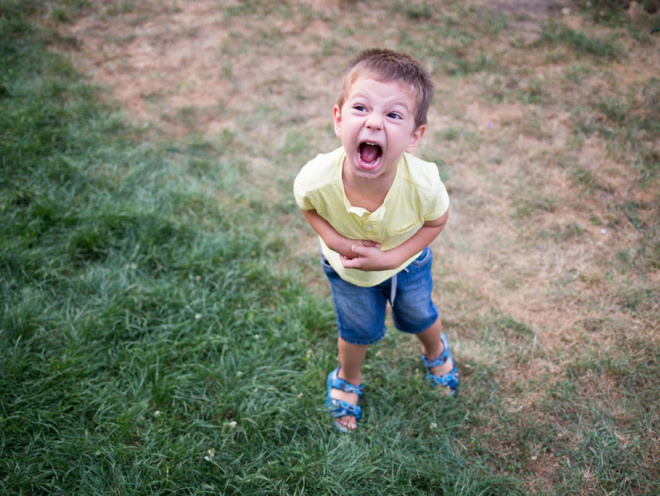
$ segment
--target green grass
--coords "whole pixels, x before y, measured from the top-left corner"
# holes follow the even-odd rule
[[[581,31],[577,31],[555,21],[549,21],[543,25],[543,30],[539,42],[540,44],[555,45],[560,45],[564,46],[575,53],[579,56],[587,55],[599,62],[603,62],[615,60],[623,55],[621,48],[617,45],[615,36],[613,35],[606,39],[598,37],[591,37]]]
[[[462,375],[462,393],[453,401],[441,401],[425,384],[418,351],[409,337],[392,332],[368,354],[363,420],[357,433],[346,438],[333,431],[323,408],[326,375],[335,365],[335,321],[328,293],[310,286],[309,273],[316,268],[315,254],[292,256],[297,214],[290,192],[290,169],[314,151],[314,129],[302,129],[293,109],[263,100],[251,115],[236,118],[237,128],[212,138],[194,134],[178,140],[162,139],[149,127],[130,126],[99,89],[88,85],[56,47],[77,45],[32,21],[69,22],[87,2],[13,2],[0,0],[0,492],[4,494],[264,494],[511,495],[522,494],[656,494],[659,490],[656,404],[660,349],[652,335],[659,303],[652,278],[660,257],[650,199],[622,200],[608,212],[592,211],[587,201],[609,193],[598,170],[577,162],[572,149],[531,155],[516,180],[486,175],[509,164],[506,149],[496,149],[488,165],[469,163],[470,151],[494,142],[465,121],[455,120],[434,134],[438,145],[427,152],[446,167],[456,212],[473,212],[493,223],[489,187],[512,204],[502,219],[521,230],[514,246],[503,241],[487,260],[504,272],[489,295],[480,284],[479,271],[456,275],[449,260],[435,269],[442,288],[443,317]],[[504,52],[467,48],[480,40],[499,41],[506,20],[487,11],[471,10],[472,23],[460,23],[461,6],[437,12],[422,2],[397,14],[403,27],[396,47],[413,50],[459,85],[467,86],[470,77],[493,76],[501,85],[502,101],[549,106],[562,83],[571,129],[580,140],[606,136],[615,141],[636,185],[651,184],[657,177],[657,157],[650,141],[659,132],[653,116],[659,86],[655,77],[638,87],[641,100],[612,92],[574,106],[568,97],[613,54],[622,57],[613,38],[593,37],[551,24],[526,51],[542,57],[547,47],[569,47],[581,64],[570,75],[544,78],[509,67]],[[632,224],[640,239],[615,251],[613,259],[597,260],[592,272],[517,266],[517,260],[537,250],[559,254],[586,238],[590,217],[599,230]],[[541,329],[501,307],[492,293],[515,293],[542,269],[549,288],[544,301],[559,308],[578,306],[585,315],[555,335],[552,347],[539,343],[555,330]],[[224,11],[229,18],[294,17],[294,9],[247,1]],[[543,188],[533,167],[562,169],[573,200]],[[276,163],[254,185],[245,151],[250,149]],[[252,141],[243,128],[275,126],[282,133],[272,142]],[[475,182],[461,190],[456,178],[473,171],[491,179],[482,192]],[[467,258],[478,252],[457,226],[450,239]],[[189,105],[170,119],[191,126],[201,110]],[[135,2],[120,2],[103,15],[120,15],[144,8]],[[576,205],[585,215],[542,223]],[[344,50],[346,40],[330,37],[324,46],[329,53]],[[459,167],[446,147],[469,159]],[[295,102],[306,104],[308,95],[296,87]],[[287,80],[272,79],[286,93]],[[238,42],[249,56],[247,38]]]
[[[334,364],[333,315],[328,301],[313,298],[296,272],[276,267],[287,245],[265,214],[270,207],[241,185],[241,165],[225,154],[223,143],[185,142],[164,148],[122,122],[61,56],[46,51],[42,32],[16,14],[2,19],[3,92],[0,102],[2,170],[0,252],[2,288],[0,323],[0,490],[6,494],[428,494],[510,494],[517,485],[480,463],[474,464],[453,440],[451,425],[460,426],[467,407],[459,402],[436,409],[436,400],[419,379],[392,394],[394,374],[377,380],[364,431],[349,439],[335,435],[321,411],[325,374]]]

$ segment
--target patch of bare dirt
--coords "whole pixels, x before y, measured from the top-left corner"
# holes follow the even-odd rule
[[[512,28],[526,38],[531,40],[540,30],[540,23],[552,16],[568,16],[575,11],[575,6],[572,0],[497,0],[490,2],[478,3],[497,12],[501,12],[507,15],[510,21]]]
[[[292,19],[265,23],[246,15],[232,15],[232,5],[210,0],[192,2],[141,2],[138,9],[124,14],[111,14],[102,10],[80,19],[69,31],[80,41],[83,56],[78,58],[84,70],[95,79],[112,90],[114,96],[136,119],[157,122],[169,133],[180,135],[190,132],[191,127],[203,133],[236,128],[234,117],[261,104],[286,104],[277,100],[283,93],[282,88],[290,84],[304,84],[305,97],[312,101],[329,102],[317,94],[325,91],[328,81],[323,79],[317,64],[309,64],[309,53],[317,44],[301,44],[297,40],[304,37],[315,38],[321,44],[333,27],[323,20],[314,20],[308,24],[301,24]],[[313,107],[304,117],[313,118],[321,112]]]
[[[220,2],[212,0],[198,0],[194,2],[140,2],[134,9],[124,12],[111,10],[113,3],[102,5],[70,27],[69,33],[79,40],[83,56],[77,59],[85,71],[113,91],[113,95],[138,119],[159,122],[170,132],[181,135],[189,131],[192,120],[199,131],[209,133],[234,127],[231,113],[265,100],[278,103],[276,97],[284,86],[299,83],[307,98],[306,120],[324,114],[318,104],[326,108],[334,99],[335,72],[346,60],[329,51],[318,56],[326,60],[314,60],[313,53],[323,52],[323,44],[332,45],[337,20],[358,13],[369,13],[368,8],[357,1],[341,0],[309,0],[291,4],[306,13],[294,12],[288,17],[271,16],[266,23],[256,17],[239,2]],[[539,2],[521,0],[501,1],[487,4],[489,8],[513,14],[514,27],[521,23],[534,31],[539,21],[560,10],[564,4],[549,0]],[[361,39],[359,33],[352,33],[354,40],[365,46],[379,44],[379,40]],[[379,11],[370,11],[372,20],[380,17]],[[191,119],[180,119],[181,112],[190,114]]]

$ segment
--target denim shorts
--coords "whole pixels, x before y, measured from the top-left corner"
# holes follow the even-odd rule
[[[386,335],[385,319],[387,302],[391,304],[394,325],[398,330],[413,334],[417,334],[426,330],[436,321],[439,315],[438,309],[431,299],[433,285],[431,270],[433,258],[432,251],[427,247],[418,258],[395,276],[376,286],[370,287],[360,287],[343,280],[322,255],[321,260],[323,269],[330,282],[332,295],[337,317],[338,335],[351,344],[368,345],[378,342]]]

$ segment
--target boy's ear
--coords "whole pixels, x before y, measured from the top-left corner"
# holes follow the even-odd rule
[[[413,152],[416,147],[424,134],[426,129],[426,125],[422,124],[416,128],[416,130],[412,133],[407,149],[406,147],[406,152],[410,153]]]
[[[339,108],[336,104],[333,108],[333,115],[334,127],[335,133],[337,137],[341,138],[341,119],[340,110]]]

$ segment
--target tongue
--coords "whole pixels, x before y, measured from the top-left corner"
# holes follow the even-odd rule
[[[380,147],[377,145],[371,145],[364,143],[361,147],[361,156],[362,160],[366,163],[371,163],[375,162],[378,158],[380,154]]]

